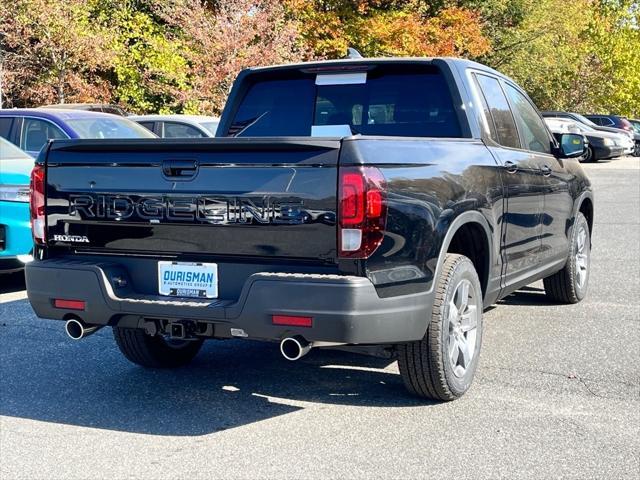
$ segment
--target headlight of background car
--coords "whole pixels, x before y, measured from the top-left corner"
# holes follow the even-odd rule
[[[29,190],[29,186],[21,185],[0,185],[0,201],[25,202],[29,202],[30,191]]]
[[[607,146],[614,146],[615,144],[614,140],[613,140],[609,138],[605,138],[604,141],[604,145]]]

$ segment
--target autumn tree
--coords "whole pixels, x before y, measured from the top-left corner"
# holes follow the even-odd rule
[[[99,70],[110,61],[111,53],[106,47],[108,36],[106,31],[92,21],[91,12],[84,0],[49,1],[45,0],[14,0],[0,3],[0,46],[3,63],[3,83],[5,106],[17,106],[38,104],[108,100],[111,94],[111,86],[98,75]]]
[[[356,48],[365,56],[478,56],[488,52],[490,45],[482,31],[482,19],[476,12],[459,6],[446,6],[433,15],[418,0],[313,0],[287,0],[286,5],[299,21],[302,37],[315,55],[321,58],[341,58],[349,46]]]
[[[190,88],[182,92],[185,103],[185,111],[192,112],[219,113],[225,104],[228,92],[236,76],[243,68],[302,60],[303,52],[296,21],[287,16],[287,12],[280,2],[265,0],[229,0],[212,5],[198,0],[177,0],[172,2],[156,2],[154,10],[162,19],[173,33],[171,37],[172,41],[183,42],[185,55],[190,67]]]

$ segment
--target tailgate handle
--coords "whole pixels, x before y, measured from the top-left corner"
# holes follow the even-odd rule
[[[165,160],[162,164],[162,170],[164,175],[168,177],[175,177],[188,178],[192,177],[197,173],[198,163],[196,160]]]

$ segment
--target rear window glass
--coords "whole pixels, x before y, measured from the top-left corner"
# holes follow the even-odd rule
[[[296,78],[258,81],[251,86],[244,97],[226,136],[311,136],[313,127],[344,126],[348,135],[349,129],[352,134],[390,136],[461,137],[460,127],[446,81],[437,68],[399,68],[378,67],[367,73],[365,83],[316,84],[316,74],[310,74]]]
[[[114,117],[105,117],[86,118],[67,120],[67,124],[76,131],[80,138],[93,139],[102,139],[145,138],[155,138],[155,135],[142,126],[134,122],[125,119]]]

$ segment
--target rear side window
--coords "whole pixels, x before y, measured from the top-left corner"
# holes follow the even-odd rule
[[[11,117],[0,117],[0,137],[2,137],[6,139],[9,139],[9,135],[11,128],[13,120],[13,118]]]
[[[49,139],[61,139],[68,138],[66,134],[58,127],[47,121],[31,118],[25,118],[23,122],[20,146],[24,151],[39,152]]]
[[[154,122],[138,122],[139,124],[148,130],[152,132],[154,131]]]
[[[501,145],[512,148],[521,148],[520,142],[514,119],[507,100],[503,91],[497,79],[484,75],[476,74],[475,77],[480,87],[480,89],[489,108],[497,137],[497,142]]]
[[[538,113],[529,100],[521,93],[509,84],[507,84],[506,89],[514,109],[514,113],[518,127],[522,136],[523,146],[527,150],[544,153],[551,153],[551,141],[543,122]]]
[[[189,125],[184,124],[175,122],[164,122],[164,138],[201,138],[205,136],[205,135],[195,128]]]
[[[316,86],[316,74],[309,74],[302,78],[283,80],[259,81],[252,86],[244,98],[228,132],[227,136],[308,136],[312,134],[312,127],[342,126],[353,134],[389,136],[444,137],[458,137],[462,134],[451,96],[445,79],[437,69],[429,66],[421,68],[402,66],[380,66],[362,75],[362,80],[353,83],[334,81],[328,76]]]

